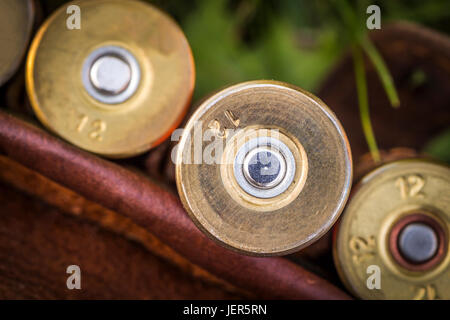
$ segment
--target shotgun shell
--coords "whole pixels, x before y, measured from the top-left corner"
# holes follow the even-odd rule
[[[245,254],[266,256],[286,254],[300,249],[314,242],[330,229],[345,205],[351,187],[352,167],[350,150],[345,133],[335,116],[320,99],[294,86],[275,81],[252,81],[229,87],[213,95],[204,101],[188,122],[177,147],[176,162],[177,187],[184,206],[194,222],[204,233],[222,245]]]
[[[194,85],[194,66],[190,47],[183,33],[172,19],[155,7],[139,1],[100,0],[96,1],[75,1],[61,7],[45,22],[34,39],[28,56],[26,80],[28,94],[35,112],[40,121],[51,130],[65,139],[83,149],[109,157],[124,157],[139,154],[158,144],[168,137],[184,116],[190,101]],[[77,27],[77,13],[80,20]]]
[[[348,288],[355,296],[366,299],[450,299],[450,255],[448,251],[449,243],[450,209],[450,168],[430,161],[413,159],[396,161],[380,167],[362,179],[343,214],[334,238],[334,259],[341,278]]]
[[[32,0],[24,0],[20,1],[14,0],[4,0],[0,2],[0,42],[1,46],[0,55],[0,86],[10,79],[17,70],[25,54],[26,48],[30,39],[31,34],[34,21],[35,9],[34,4]]]

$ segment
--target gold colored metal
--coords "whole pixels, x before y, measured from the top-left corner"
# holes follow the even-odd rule
[[[450,299],[450,258],[449,249],[450,211],[450,169],[446,166],[423,160],[400,160],[380,167],[365,177],[356,188],[341,218],[334,243],[334,259],[341,278],[348,288],[355,296],[366,299]],[[402,256],[400,236],[405,227],[418,222],[432,229],[438,242],[438,247],[434,255],[425,261],[413,262]],[[380,280],[378,289],[372,286],[378,275]]]
[[[26,48],[30,39],[32,29],[34,21],[34,14],[35,10],[33,0],[23,0],[19,1],[15,0],[2,0],[0,3],[0,44],[1,48],[0,53],[0,86],[4,84],[16,71],[24,57]]]
[[[181,121],[187,110],[193,91],[195,76],[192,54],[188,43],[181,30],[172,19],[155,7],[140,1],[99,0],[95,1],[77,1],[66,4],[54,13],[43,25],[37,34],[31,46],[27,62],[26,84],[31,103],[38,118],[48,128],[68,141],[83,149],[106,156],[115,158],[135,155],[143,152],[165,140]],[[81,28],[71,30],[66,27],[67,14],[66,10],[69,5],[79,5],[81,16]],[[129,79],[134,79],[136,87],[123,100],[105,103],[88,91],[88,86],[98,86],[97,94],[108,99],[126,91],[125,87],[134,82]],[[128,54],[128,60],[118,57],[116,51],[111,53],[102,61],[94,54],[115,48]],[[105,73],[112,72],[106,80],[102,78]],[[88,64],[91,58],[92,66]]]
[[[191,218],[204,233],[225,247],[245,254],[264,256],[288,254],[309,245],[327,232],[339,216],[346,202],[350,190],[352,173],[350,149],[344,131],[334,115],[323,102],[316,97],[292,85],[275,81],[251,81],[229,87],[209,97],[200,105],[187,124],[178,146],[176,164],[177,187],[182,201]],[[256,174],[247,166],[248,161],[240,161],[256,154],[262,157],[268,150],[274,150],[269,154],[279,170],[274,174],[274,179],[265,181],[263,176],[255,176],[261,185],[248,183],[248,174]],[[281,182],[272,187],[272,180],[278,183],[278,174],[282,175]],[[214,156],[211,162],[210,155]]]

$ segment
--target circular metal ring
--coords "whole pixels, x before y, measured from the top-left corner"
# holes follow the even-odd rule
[[[82,78],[83,84],[87,92],[94,98],[102,103],[111,104],[116,104],[121,103],[129,99],[136,91],[139,85],[141,77],[139,63],[131,52],[124,48],[117,46],[108,45],[96,49],[87,56],[82,68]],[[98,61],[105,57],[114,57],[124,62],[129,68],[130,75],[125,87],[116,93],[110,92],[100,89],[98,85],[96,87],[93,78],[92,71]],[[107,79],[105,80],[117,79],[124,76],[123,74],[117,74],[110,68],[108,77],[112,79]]]
[[[240,186],[245,192],[258,198],[272,198],[277,196],[286,191],[293,181],[295,173],[295,160],[293,155],[289,148],[282,142],[271,137],[258,137],[249,141],[241,147],[237,153],[234,163],[234,174],[237,181]],[[246,176],[245,171],[248,166],[245,159],[249,159],[248,155],[255,151],[260,146],[270,147],[270,150],[275,150],[281,153],[285,164],[280,167],[286,168],[280,172],[278,177],[282,177],[278,183],[270,188],[263,188],[251,184]]]
[[[389,250],[392,257],[397,264],[406,270],[414,272],[423,272],[430,271],[441,263],[444,259],[448,250],[448,241],[445,229],[437,219],[431,214],[421,213],[416,213],[415,211],[406,214],[400,218],[394,224],[388,235],[389,246]],[[436,247],[433,254],[430,258],[420,262],[414,261],[405,256],[405,251],[401,249],[401,239],[405,229],[414,224],[420,224],[429,228],[433,234],[436,240]],[[408,256],[414,256],[411,252]]]
[[[248,152],[244,159],[244,163],[242,165],[242,171],[247,181],[252,185],[260,189],[269,189],[278,185],[283,179],[286,173],[286,161],[284,156],[279,151],[269,147],[261,147],[259,146]]]
[[[81,0],[66,4],[58,9],[43,23],[32,42],[29,50],[26,67],[26,88],[31,105],[38,119],[50,130],[69,142],[85,150],[113,158],[129,157],[142,153],[166,140],[183,119],[189,107],[195,81],[195,73],[192,53],[185,35],[173,19],[157,8],[143,1],[127,0]],[[67,17],[66,8],[71,5],[78,5],[82,18],[81,28],[73,30],[66,27]]]
[[[421,159],[410,159],[392,162],[378,168],[363,178],[355,190],[343,214],[335,234],[333,245],[334,260],[340,277],[349,290],[356,296],[365,299],[450,299],[450,287],[448,283],[450,272],[449,236],[450,230],[450,198],[446,195],[450,194],[450,170],[448,166]],[[437,249],[431,245],[425,258],[413,262],[404,255],[406,251],[402,251],[401,237],[406,227],[419,223],[427,226],[429,233],[431,228],[435,238]],[[371,287],[367,284],[378,277],[381,288]],[[419,257],[420,252],[410,252],[408,256]]]
[[[177,186],[182,202],[193,221],[205,234],[222,245],[245,254],[263,256],[287,254],[301,249],[316,241],[327,232],[338,218],[346,202],[350,190],[352,171],[350,150],[343,129],[334,115],[320,99],[294,86],[276,81],[261,80],[242,83],[227,88],[205,99],[187,123],[177,148],[176,169]],[[262,168],[263,162],[251,168],[246,168],[252,159],[257,162],[258,153],[264,156],[266,152],[272,152],[278,168],[269,180],[250,170]]]

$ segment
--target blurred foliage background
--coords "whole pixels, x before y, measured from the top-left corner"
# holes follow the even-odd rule
[[[207,94],[231,83],[255,79],[276,79],[297,85],[311,92],[316,92],[322,80],[345,51],[349,49],[352,38],[351,32],[342,17],[342,0],[195,0],[191,1],[175,0],[155,0],[151,2],[171,13],[183,28],[191,45],[195,59],[197,76],[194,101]],[[370,4],[377,4],[381,9],[382,25],[398,19],[416,22],[446,34],[450,33],[450,0],[397,0],[379,1],[355,0],[348,2],[357,17],[360,30],[352,30],[356,33],[367,32],[365,22],[368,16],[365,11]],[[437,158],[450,163],[450,129],[427,145],[424,150]],[[378,159],[378,150],[368,118],[364,119],[364,107],[369,118],[369,106],[360,105],[360,110],[367,141],[374,159]]]
[[[220,88],[230,84],[253,79],[274,79],[294,84],[314,93],[343,53],[349,50],[355,35],[367,32],[365,22],[368,16],[366,10],[369,5],[376,4],[381,8],[381,17],[382,25],[395,20],[405,20],[418,23],[448,35],[450,31],[450,0],[314,0],[143,0],[155,5],[170,14],[182,27],[190,43],[195,58],[196,70],[196,86],[194,96],[194,102]],[[425,150],[441,159],[450,162],[450,126],[449,129],[426,146]],[[342,14],[346,6],[351,8],[358,20],[356,24],[360,30],[350,30]],[[370,119],[362,117],[362,122],[367,124],[366,137],[371,150],[377,150],[375,138],[371,136]],[[44,12],[50,12],[63,4],[67,0],[43,0]],[[362,99],[360,103],[360,112],[369,115],[368,107],[361,104]]]
[[[194,101],[211,92],[229,84],[252,79],[275,79],[288,82],[314,92],[329,70],[349,47],[349,35],[338,11],[341,0],[158,0],[143,0],[155,5],[170,14],[182,27],[191,45],[195,59],[197,76]],[[382,1],[366,0],[348,0],[359,17],[367,19],[366,9],[371,3],[381,7],[382,24],[401,19],[417,22],[447,34],[450,34],[450,0],[386,0]],[[66,0],[43,0],[44,10],[49,13],[67,1]],[[366,29],[365,23],[360,27]]]
[[[197,76],[195,97],[198,98],[225,85],[251,79],[275,79],[292,83],[313,92],[317,89],[320,82],[342,54],[349,46],[346,28],[336,8],[340,0],[195,0],[191,1],[175,0],[156,0],[150,1],[169,12],[176,18],[183,28],[191,45],[196,60]],[[358,16],[367,18],[366,9],[370,4],[379,4],[382,14],[382,24],[393,20],[403,19],[418,22],[448,34],[450,30],[450,1],[446,0],[369,1],[361,0],[350,2]],[[361,27],[365,29],[365,22]]]

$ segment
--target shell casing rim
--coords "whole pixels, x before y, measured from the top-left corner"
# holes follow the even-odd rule
[[[354,188],[351,197],[333,234],[333,259],[340,278],[346,287],[354,296],[365,299],[384,297],[390,299],[406,299],[405,297],[391,294],[387,297],[383,290],[383,282],[389,281],[388,286],[392,287],[397,283],[402,283],[403,289],[412,291],[411,298],[415,297],[412,290],[428,283],[444,274],[450,264],[450,253],[447,246],[447,251],[445,256],[438,265],[429,270],[423,271],[417,271],[407,270],[396,262],[389,249],[389,236],[395,223],[408,216],[418,212],[426,214],[446,227],[446,238],[448,242],[449,214],[443,212],[442,208],[423,202],[415,201],[398,206],[384,213],[384,217],[376,224],[381,226],[375,234],[374,244],[375,252],[378,256],[375,260],[366,263],[371,264],[376,263],[381,269],[381,286],[382,291],[377,293],[378,290],[368,290],[365,282],[369,274],[360,279],[364,270],[355,266],[355,262],[351,262],[351,255],[347,245],[347,240],[360,236],[367,239],[366,231],[361,235],[350,233],[349,225],[357,210],[364,211],[360,205],[356,206],[365,195],[373,193],[377,183],[382,185],[409,173],[419,171],[411,169],[422,165],[420,172],[425,175],[425,173],[437,176],[435,172],[448,172],[450,168],[447,164],[431,160],[419,159],[406,159],[384,164],[366,175],[361,180]],[[372,217],[372,223],[367,226],[375,223]],[[383,273],[387,275],[383,279]],[[363,244],[368,245],[370,241]],[[409,285],[408,290],[404,288]],[[428,189],[423,189],[425,193]],[[356,253],[352,253],[355,258]],[[426,286],[426,290],[431,290]],[[425,294],[431,294],[426,291]]]
[[[34,22],[35,24],[36,5],[33,0],[24,0],[26,8],[27,14],[26,28],[25,32],[26,34],[24,38],[21,46],[20,53],[12,63],[6,64],[5,65],[9,66],[4,69],[8,71],[5,71],[2,76],[0,73],[0,87],[6,83],[15,75],[17,71],[27,54],[26,49],[31,40],[33,28]],[[18,0],[14,0],[15,3]]]
[[[49,130],[74,145],[88,151],[110,158],[122,158],[140,154],[161,143],[169,137],[174,129],[179,125],[187,112],[192,98],[195,80],[195,68],[191,49],[183,32],[173,19],[159,9],[150,4],[134,0],[121,1],[117,0],[102,0],[94,2],[83,0],[78,0],[64,5],[51,14],[38,30],[31,44],[27,59],[26,78],[26,89],[33,109],[40,122]],[[77,53],[73,63],[79,65],[79,76],[75,71],[76,85],[67,86],[79,102],[71,102],[75,106],[63,117],[61,112],[56,117],[49,105],[68,105],[62,102],[47,104],[42,100],[42,94],[37,92],[40,84],[35,82],[37,58],[43,42],[51,40],[46,38],[49,30],[56,34],[51,25],[66,16],[65,9],[68,4],[78,4],[83,9],[104,6],[105,10],[126,6],[127,11],[142,18],[145,16],[148,21],[169,31],[168,35],[172,40],[170,55],[165,56],[157,50],[170,50],[163,47],[153,49],[155,39],[150,38],[151,34],[138,33],[135,37],[148,37],[149,41],[131,42],[126,41],[125,33],[130,32],[121,25],[113,38],[92,37],[85,46],[86,50],[81,53]],[[118,46],[130,51],[139,63],[142,73],[139,86],[132,96],[123,103],[108,105],[98,101],[86,92],[82,83],[82,64],[90,52],[104,46]],[[164,93],[171,90],[167,82],[169,78],[165,76],[163,81],[157,81],[155,72],[161,75],[164,68],[161,62],[167,63],[179,61],[167,70],[173,70],[181,66],[187,72],[177,72],[172,82],[177,84],[174,89],[181,88],[178,95],[156,94],[160,87],[167,83]],[[111,133],[101,145],[89,137],[97,128],[100,133],[105,132],[95,121],[105,121]],[[76,134],[77,120],[81,126],[84,116],[90,117],[83,134]],[[176,107],[170,112],[165,111],[168,104]],[[85,22],[81,29],[67,32],[78,32],[89,26]],[[157,116],[162,115],[164,120],[156,120]],[[59,124],[57,119],[66,119]],[[55,77],[50,74],[45,77]],[[149,16],[157,20],[148,19]],[[62,100],[60,96],[55,98]]]
[[[275,245],[270,248],[257,247],[240,242],[233,242],[227,238],[223,238],[218,232],[204,224],[203,219],[190,209],[197,206],[190,197],[187,189],[192,188],[184,179],[183,174],[184,169],[183,158],[184,150],[189,139],[186,135],[182,135],[176,155],[176,177],[178,193],[185,208],[191,218],[198,228],[210,238],[219,244],[227,248],[242,254],[258,256],[267,256],[282,255],[294,252],[316,241],[328,231],[339,216],[343,209],[349,194],[352,178],[352,162],[350,148],[344,131],[341,125],[333,113],[321,100],[309,93],[295,86],[278,81],[268,80],[257,80],[237,84],[224,89],[208,97],[193,114],[189,120],[185,128],[185,132],[190,132],[193,128],[196,121],[203,118],[218,102],[242,91],[255,89],[268,90],[279,90],[287,95],[300,96],[307,102],[310,107],[319,112],[326,120],[330,127],[333,127],[340,139],[336,138],[341,148],[343,163],[345,174],[342,179],[342,184],[345,186],[339,194],[339,199],[332,207],[336,209],[326,224],[316,230],[318,232],[313,236],[308,236],[288,245]]]

